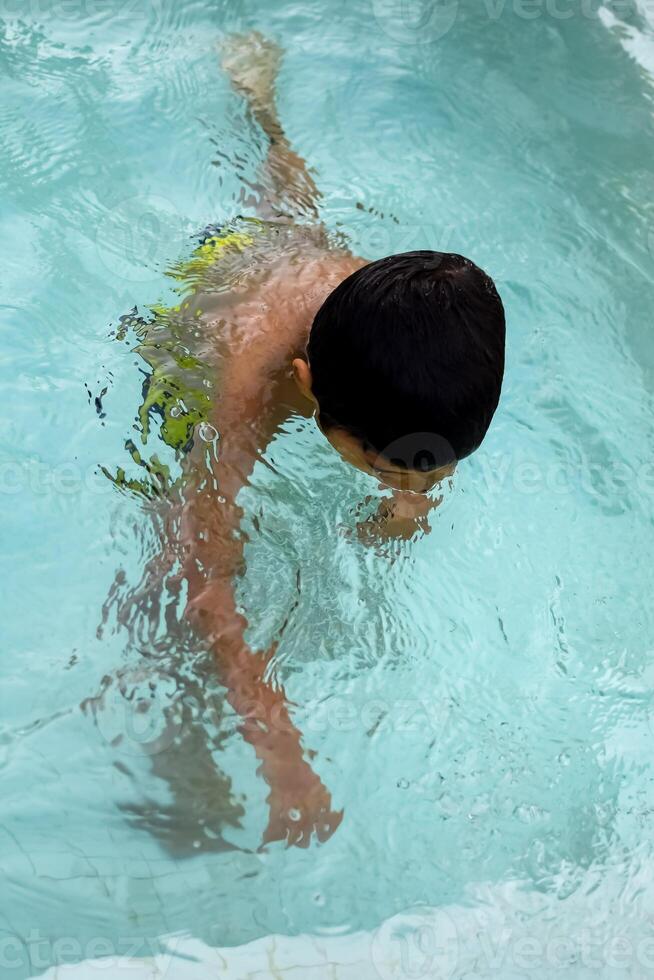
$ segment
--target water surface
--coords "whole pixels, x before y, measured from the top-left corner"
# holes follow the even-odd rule
[[[421,28],[384,2],[277,5],[258,0],[241,5],[108,2],[72,7],[44,2],[0,6],[2,321],[0,471],[3,492],[0,765],[1,974],[23,979],[71,956],[55,940],[74,936],[80,959],[114,951],[146,955],[161,936],[180,932],[212,946],[233,946],[271,934],[373,934],[388,918],[421,908],[465,910],[457,955],[430,973],[400,963],[388,976],[602,976],[648,976],[640,942],[652,936],[652,572],[654,347],[651,341],[653,216],[653,29],[649,7],[522,7],[461,2]],[[128,453],[146,365],[115,333],[121,315],[174,297],[165,270],[190,252],[190,237],[207,223],[235,217],[266,146],[218,68],[214,44],[229,32],[255,27],[275,37],[287,51],[279,83],[280,114],[299,152],[315,167],[325,224],[368,258],[416,247],[467,253],[495,278],[508,310],[508,363],[502,404],[482,449],[461,466],[426,536],[385,553],[364,548],[349,532],[370,482],[341,463],[310,420],[287,425],[243,496],[250,542],[240,593],[255,644],[267,642],[288,618],[276,665],[317,770],[346,816],[332,840],[307,850],[257,849],[266,819],[266,789],[200,646],[180,624],[179,607],[150,609],[143,571],[161,546],[145,501],[112,485],[99,467],[140,475]],[[554,965],[544,950],[525,968],[515,949],[516,922],[531,939],[562,935],[571,951]],[[601,938],[592,972],[582,953],[584,929]],[[506,956],[500,970],[478,937],[501,938]],[[631,942],[625,961],[613,966],[613,939]],[[365,976],[377,977],[372,953]]]

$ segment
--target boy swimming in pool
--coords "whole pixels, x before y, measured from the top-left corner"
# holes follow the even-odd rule
[[[247,622],[236,606],[232,581],[244,565],[237,496],[277,429],[293,412],[314,413],[326,438],[348,462],[372,475],[393,494],[382,503],[376,524],[381,533],[412,533],[433,504],[427,493],[481,444],[498,403],[504,367],[505,320],[502,304],[491,278],[460,255],[421,251],[390,256],[372,263],[330,245],[317,217],[318,191],[304,161],[290,147],[276,112],[274,86],[280,58],[280,49],[257,34],[231,38],[223,52],[223,66],[270,144],[255,193],[265,245],[256,271],[228,293],[196,293],[187,314],[199,318],[220,378],[212,416],[221,439],[215,457],[199,444],[193,450],[204,465],[195,467],[186,486],[182,520],[183,572],[188,584],[188,616],[210,643],[229,702],[243,720],[242,733],[255,750],[269,788],[270,821],[263,838],[306,846],[314,834],[323,841],[336,829],[343,814],[332,812],[330,795],[304,758],[300,734],[291,722],[282,689],[265,678],[273,651],[253,653],[244,639]]]

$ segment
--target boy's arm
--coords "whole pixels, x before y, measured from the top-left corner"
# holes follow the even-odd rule
[[[300,214],[318,218],[317,202],[320,194],[303,158],[293,150],[280,122],[276,106],[275,85],[282,54],[281,47],[258,32],[254,31],[245,35],[232,35],[222,45],[221,65],[230,77],[233,86],[246,100],[252,116],[261,127],[270,141],[267,155],[261,174],[262,186],[258,188],[263,198],[259,210],[277,216],[287,210],[293,215]]]
[[[411,540],[419,530],[424,534],[431,533],[427,518],[430,512],[438,507],[442,501],[442,494],[434,498],[425,494],[409,493],[393,490],[391,496],[381,500],[375,513],[367,519],[357,524],[358,539],[365,544],[377,545],[380,541],[395,539]]]
[[[265,676],[275,647],[266,653],[250,651],[245,639],[247,621],[236,605],[233,580],[243,569],[243,537],[240,531],[241,510],[236,501],[240,489],[246,484],[256,462],[279,423],[270,402],[270,380],[253,373],[243,374],[236,357],[224,374],[216,417],[220,419],[217,458],[210,456],[197,466],[188,484],[182,518],[182,542],[185,553],[184,572],[188,585],[187,615],[199,632],[207,638],[230,705],[241,718],[241,734],[253,747],[261,765],[260,770],[269,785],[270,818],[263,841],[285,840],[289,843],[307,847],[314,832],[320,841],[330,837],[342,819],[342,814],[331,811],[331,796],[304,758],[300,733],[291,721],[283,689]]]

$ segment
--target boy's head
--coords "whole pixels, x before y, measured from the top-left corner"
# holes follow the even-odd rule
[[[453,470],[455,463],[474,451],[482,442],[499,400],[504,366],[505,320],[503,306],[492,280],[469,260],[459,255],[417,250],[383,258],[358,269],[331,292],[314,318],[307,349],[308,364],[300,359],[293,362],[299,386],[312,396],[318,405],[318,419],[328,439],[356,465],[401,488],[423,490]]]

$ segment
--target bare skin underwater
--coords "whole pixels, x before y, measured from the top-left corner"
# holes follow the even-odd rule
[[[280,225],[279,246],[271,251],[260,269],[228,293],[197,292],[188,299],[186,313],[200,323],[209,362],[215,367],[217,393],[211,409],[210,422],[220,434],[220,452],[212,455],[198,439],[188,460],[181,515],[182,575],[188,590],[186,614],[196,631],[207,640],[228,702],[241,719],[240,732],[255,752],[268,787],[269,820],[263,835],[263,843],[279,840],[306,848],[314,837],[325,842],[344,819],[333,807],[330,793],[310,766],[300,732],[292,722],[284,689],[269,679],[269,669],[276,650],[252,651],[244,638],[248,623],[235,604],[234,579],[244,568],[243,538],[239,530],[242,512],[236,501],[256,463],[283,422],[293,414],[309,415],[313,408],[303,376],[302,357],[314,317],[330,291],[367,261],[330,245],[318,218],[319,192],[304,161],[289,145],[276,112],[274,87],[282,53],[277,46],[257,33],[229,38],[222,50],[222,64],[237,91],[246,99],[252,121],[260,126],[269,141],[269,150],[253,192],[258,213]],[[380,521],[402,536],[413,534],[433,502],[426,498],[399,494],[380,511]],[[376,472],[372,461],[360,463],[372,473]],[[348,445],[336,446],[348,458]]]

